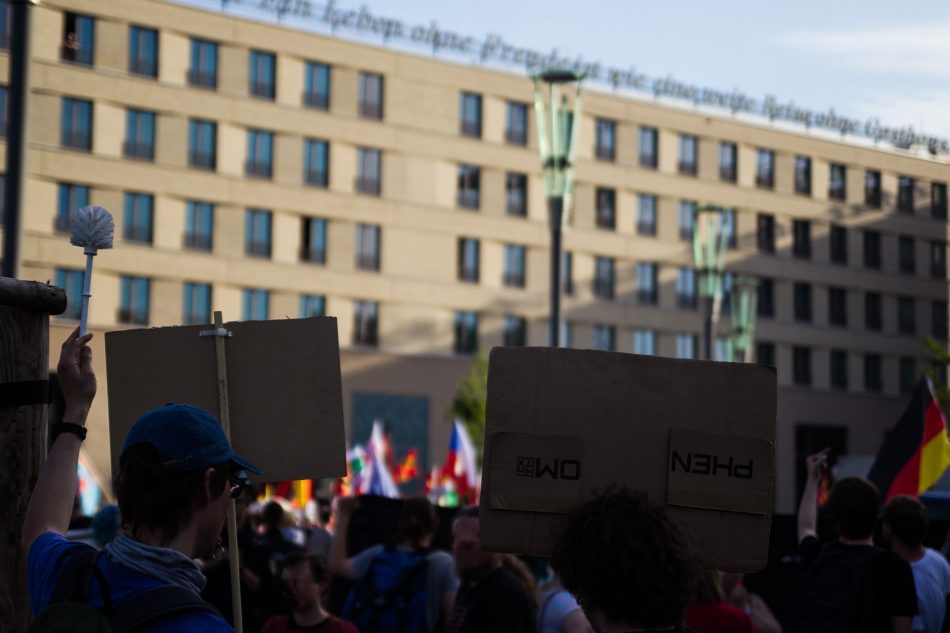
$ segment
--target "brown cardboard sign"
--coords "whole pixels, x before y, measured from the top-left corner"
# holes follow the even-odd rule
[[[763,567],[767,558],[774,476],[774,443],[776,408],[775,369],[757,365],[684,360],[586,350],[542,348],[494,348],[490,355],[483,478],[480,506],[480,539],[485,550],[549,556],[565,512],[613,483],[645,492],[652,501],[665,504],[706,563],[726,570],[753,571]],[[731,457],[734,482],[721,484]],[[676,472],[671,471],[673,454],[677,455]],[[705,472],[717,465],[714,477]]]
[[[336,318],[315,318],[225,323],[231,334],[226,340],[231,442],[236,451],[263,470],[259,480],[272,481],[333,477],[345,475],[345,448],[340,363]],[[118,460],[124,439],[133,422],[146,411],[170,402],[195,404],[218,416],[217,374],[214,336],[199,336],[213,326],[204,325],[112,331],[105,335],[109,402],[109,416],[113,471],[118,473]]]

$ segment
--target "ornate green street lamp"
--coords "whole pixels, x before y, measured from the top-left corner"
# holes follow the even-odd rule
[[[706,205],[695,208],[693,215],[693,252],[694,264],[699,277],[699,295],[703,298],[704,316],[704,359],[712,360],[712,343],[716,324],[719,316],[722,293],[723,275],[728,235],[724,228],[726,214],[722,207]]]
[[[551,300],[549,342],[552,347],[559,347],[560,271],[562,254],[561,243],[562,228],[571,211],[574,173],[574,165],[581,118],[581,81],[584,76],[571,70],[547,69],[534,75],[535,89],[534,103],[539,152],[542,164],[545,192],[548,201],[549,219],[551,234]],[[573,116],[569,110],[568,93],[573,92]],[[545,100],[545,86],[548,94]]]
[[[731,296],[731,315],[733,327],[732,342],[735,360],[739,362],[751,362],[757,313],[758,278],[750,275],[740,275],[735,280]]]

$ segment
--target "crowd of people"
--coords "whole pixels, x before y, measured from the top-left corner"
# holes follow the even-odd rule
[[[233,450],[214,417],[191,405],[169,405],[150,411],[133,425],[123,446],[115,486],[118,508],[108,513],[117,529],[96,546],[66,537],[71,520],[75,525],[75,473],[87,412],[97,389],[87,336],[80,337],[75,331],[64,344],[58,370],[67,406],[28,508],[20,545],[28,555],[28,579],[36,630],[101,630],[77,627],[80,622],[108,623],[112,631],[233,631],[229,560],[223,526],[231,499],[235,500],[243,628],[250,633],[380,633],[445,633],[695,631],[699,633],[809,631],[935,632],[945,629],[950,595],[950,566],[942,554],[924,546],[928,513],[918,499],[899,495],[882,504],[877,489],[864,478],[844,478],[832,487],[828,503],[838,538],[821,544],[817,534],[819,488],[829,456],[825,450],[807,459],[808,475],[798,514],[797,611],[780,624],[764,598],[748,590],[741,574],[708,570],[665,508],[636,491],[618,485],[599,492],[567,516],[549,561],[484,551],[479,543],[479,509],[473,505],[441,517],[425,497],[403,500],[383,542],[366,544],[364,525],[382,521],[366,507],[367,498],[345,497],[298,515],[276,499],[260,499],[244,474],[258,469]],[[873,533],[880,522],[883,547],[874,546]],[[440,542],[439,527],[448,521],[451,534]]]

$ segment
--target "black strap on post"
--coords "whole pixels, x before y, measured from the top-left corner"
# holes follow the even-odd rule
[[[49,379],[6,383],[0,383],[0,407],[13,407],[48,404],[52,401]]]

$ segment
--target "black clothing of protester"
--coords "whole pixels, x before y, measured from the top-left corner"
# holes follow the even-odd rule
[[[507,568],[501,567],[489,573],[476,584],[463,582],[456,595],[455,603],[445,628],[446,633],[534,633],[536,629],[536,607],[533,600],[524,586]]]
[[[835,542],[822,545],[815,537],[807,537],[800,543],[799,552],[801,560],[798,614],[798,631],[805,633],[833,632],[838,633],[891,633],[893,617],[912,617],[918,613],[915,585],[910,565],[890,552],[868,545],[847,545]]]

